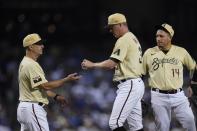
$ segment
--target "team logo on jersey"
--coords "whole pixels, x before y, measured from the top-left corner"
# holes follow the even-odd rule
[[[38,77],[33,78],[33,82],[36,83],[40,82],[41,80],[42,82],[42,78],[40,76],[36,76]]]
[[[175,65],[178,65],[178,59],[174,58],[165,58],[161,59],[157,58],[154,58],[152,63],[153,69],[153,70],[157,70],[159,68],[160,64],[163,66],[163,64],[167,63]]]
[[[115,54],[119,56],[120,52],[120,49],[118,49],[112,54]]]

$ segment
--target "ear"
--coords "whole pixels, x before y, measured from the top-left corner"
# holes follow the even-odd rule
[[[170,42],[172,39],[173,38],[169,35],[168,34],[169,37],[168,38]]]
[[[33,47],[31,44],[29,47],[30,50],[34,48]]]

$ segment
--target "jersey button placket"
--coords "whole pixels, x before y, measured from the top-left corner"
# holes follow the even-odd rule
[[[164,70],[164,75],[165,85],[165,89],[167,85],[166,74],[167,74],[166,69],[166,62],[165,64],[163,60],[162,61],[162,66]],[[167,59],[165,57],[163,59]]]

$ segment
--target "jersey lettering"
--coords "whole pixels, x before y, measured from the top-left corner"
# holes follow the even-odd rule
[[[159,67],[161,63],[162,65],[166,63],[173,64],[174,65],[178,65],[178,59],[174,58],[165,58],[161,59],[157,58],[153,58],[153,63],[152,61],[153,69],[153,70],[157,70]]]
[[[160,67],[159,66],[160,63],[158,58],[154,58],[153,61],[152,66],[153,64],[153,69],[156,70]]]

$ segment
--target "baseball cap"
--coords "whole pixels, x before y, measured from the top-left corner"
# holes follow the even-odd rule
[[[126,21],[126,19],[124,15],[120,13],[115,13],[111,15],[108,17],[108,26],[116,24],[125,23]]]
[[[39,35],[35,33],[31,34],[30,34],[26,36],[23,40],[23,47],[28,47],[26,46],[32,45],[39,42],[43,42],[43,41]]]
[[[174,33],[174,31],[171,25],[170,25],[166,23],[165,23],[161,25],[157,25],[156,28],[157,30],[160,29],[170,34],[171,37],[173,37]]]

